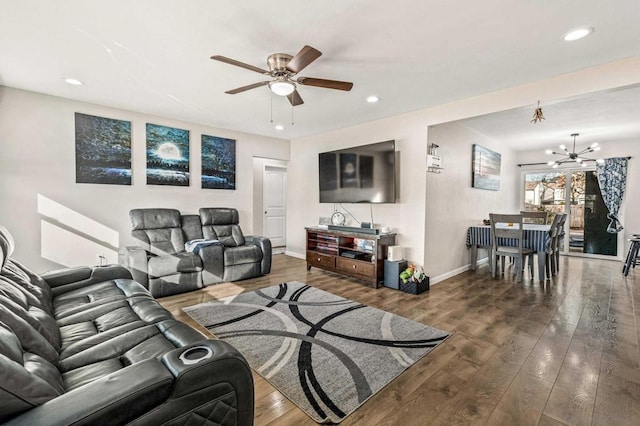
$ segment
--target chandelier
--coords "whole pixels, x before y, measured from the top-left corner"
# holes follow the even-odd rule
[[[601,159],[595,159],[584,157],[584,154],[592,153],[600,150],[598,143],[594,143],[580,151],[576,153],[576,138],[580,133],[574,133],[570,135],[573,137],[573,148],[571,153],[563,143],[559,148],[565,152],[556,152],[550,149],[546,150],[546,154],[562,155],[564,158],[549,161],[547,164],[553,168],[556,168],[560,165],[565,163],[574,162],[581,164],[582,167],[586,167],[588,162],[593,162],[602,163],[605,161]]]

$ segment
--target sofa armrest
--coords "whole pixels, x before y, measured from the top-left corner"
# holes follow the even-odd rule
[[[271,242],[268,238],[259,236],[245,236],[245,243],[257,245],[262,251],[263,255],[263,259],[261,263],[261,271],[262,275],[270,273],[272,258],[272,247]]]
[[[46,281],[49,286],[54,287],[74,282],[85,280],[91,278],[92,268],[84,266],[85,267],[80,267],[68,268],[50,271],[44,273],[40,276]]]
[[[65,425],[122,424],[135,419],[162,403],[169,397],[172,388],[174,377],[158,359],[150,359],[121,370],[64,394],[26,412],[10,420],[6,425],[42,425],[46,424]]]
[[[118,265],[107,265],[109,266],[83,267],[67,268],[44,273],[41,276],[52,289],[54,295],[56,295],[78,288],[109,280],[120,279],[131,279],[132,277],[128,270]]]
[[[235,410],[236,425],[253,425],[254,405],[254,394],[252,373],[244,358],[230,345],[220,340],[203,340],[166,353],[161,359],[155,358],[142,361],[57,397],[12,419],[6,424],[11,426],[48,424],[63,425],[153,425],[169,423],[174,419],[176,424],[185,424],[191,416],[200,422],[209,415],[212,422],[220,419],[214,417],[220,413],[226,414],[229,407]],[[196,358],[203,353],[212,355],[200,360]]]
[[[202,277],[202,281],[204,285],[209,285],[222,282],[224,274],[224,247],[221,243],[205,246],[200,248],[197,254],[201,257],[203,266]]]
[[[118,255],[118,264],[129,270],[134,280],[141,284],[148,289],[148,253],[144,248],[137,246],[129,246],[120,248]]]
[[[225,422],[243,426],[253,425],[254,409],[254,394],[252,373],[245,359],[234,347],[224,341],[208,339],[168,352],[160,360],[174,377],[174,384],[169,399],[160,406],[131,423],[131,425],[148,425],[165,424],[176,419],[182,419],[177,424],[187,423],[186,419],[195,413],[199,423],[204,423],[203,418],[214,424],[222,424],[222,418],[215,418],[222,413],[225,417]],[[236,421],[232,421],[228,413],[235,411]]]

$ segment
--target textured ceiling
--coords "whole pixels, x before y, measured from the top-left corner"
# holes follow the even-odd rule
[[[100,1],[0,0],[0,84],[7,86],[225,128],[276,137],[294,139],[460,99],[617,60],[640,55],[640,0],[525,1],[500,0],[470,1],[304,0],[275,4],[255,0],[229,1],[193,0],[182,2],[166,0]],[[303,86],[298,90],[306,103],[292,111],[286,99],[272,96],[266,87],[231,96],[223,91],[263,80],[262,75],[208,59],[216,53],[264,68],[267,55],[277,52],[294,54],[307,43],[324,53],[300,75],[355,82],[351,93]],[[562,34],[583,24],[596,28],[588,38],[572,43],[563,42]],[[75,88],[62,80],[73,76],[86,84]],[[374,93],[383,99],[377,104],[367,104],[364,99]],[[285,130],[275,131],[275,123],[283,123]]]

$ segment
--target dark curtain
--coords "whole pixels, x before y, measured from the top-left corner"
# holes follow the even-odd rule
[[[602,164],[597,164],[596,171],[597,169],[598,182],[604,203],[609,212],[607,217],[610,221],[606,232],[613,233],[617,233],[622,231],[623,227],[618,218],[619,209],[622,203],[626,185],[627,171],[627,163],[628,161],[626,157],[619,157],[617,158],[606,158]]]

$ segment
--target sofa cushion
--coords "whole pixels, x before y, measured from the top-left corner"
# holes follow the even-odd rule
[[[43,358],[24,350],[21,340],[10,327],[0,321],[0,402],[0,422],[7,420],[12,414],[21,412],[42,404],[51,399],[61,395],[64,391],[62,384],[62,379],[57,369],[54,365]]]
[[[177,272],[181,273],[198,272],[202,270],[202,262],[201,257],[193,253],[184,252],[172,255],[160,256],[150,258],[148,264],[149,272],[149,276],[153,278],[167,276]]]
[[[0,276],[5,278],[13,285],[27,295],[31,295],[32,304],[37,306],[49,313],[53,313],[53,308],[51,303],[52,293],[50,288],[46,282],[38,276],[11,259],[6,259],[4,266],[0,272]]]
[[[53,305],[55,312],[56,318],[60,318],[95,307],[110,301],[123,299],[136,296],[148,296],[147,290],[140,284],[132,280],[126,279],[119,279],[115,280],[110,280],[69,291],[56,296],[53,300]]]
[[[132,224],[132,236],[138,240],[143,244],[145,250],[158,256],[177,253],[184,251],[184,238],[181,226],[181,222],[180,211],[173,209],[134,209],[130,211],[130,217]]]
[[[182,215],[181,218],[182,228],[186,242],[187,241],[199,239],[203,239],[202,227],[199,215]]]
[[[238,247],[229,247],[224,250],[224,262],[225,266],[231,266],[250,263],[258,263],[262,261],[263,254],[259,247],[254,245],[246,245]]]
[[[163,322],[152,324],[146,324],[118,334],[107,340],[91,346],[60,361],[60,368],[63,373],[62,378],[67,391],[131,365],[147,359],[158,357],[175,348],[200,341],[203,336],[192,328],[176,320],[171,319]]]
[[[220,241],[225,247],[235,247],[245,245],[245,240],[242,231],[239,225],[239,215],[237,209],[227,208],[201,208],[199,210],[202,227],[203,236],[207,239],[214,239]]]

